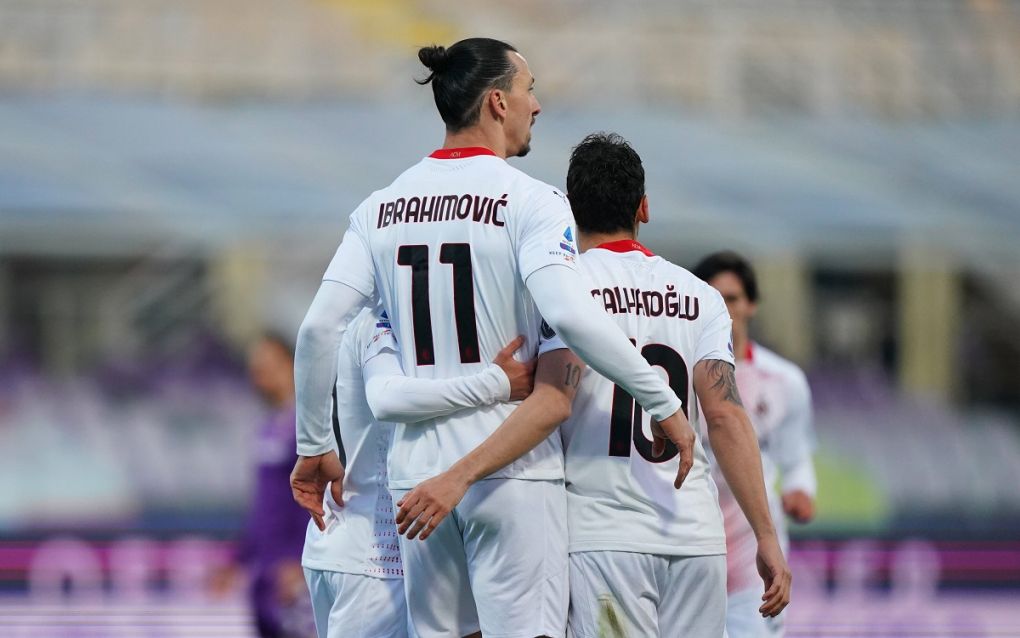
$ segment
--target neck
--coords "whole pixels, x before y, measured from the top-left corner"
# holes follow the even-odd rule
[[[507,159],[507,151],[506,142],[502,135],[497,135],[493,129],[480,124],[457,132],[447,132],[443,145],[443,149],[449,149],[473,147],[483,147],[492,150],[495,154],[503,159]]]
[[[624,240],[637,240],[636,233],[621,230],[613,233],[589,233],[579,232],[579,242],[581,253],[605,243]]]
[[[733,335],[734,357],[736,360],[741,361],[746,359],[747,348],[750,341],[748,333],[747,327],[734,324],[733,329]]]

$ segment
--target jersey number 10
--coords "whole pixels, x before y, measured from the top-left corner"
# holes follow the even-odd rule
[[[475,315],[474,292],[470,245],[466,243],[445,243],[440,246],[439,263],[452,265],[454,318],[458,339],[458,343],[461,363],[480,363],[478,336]],[[429,291],[429,245],[403,245],[397,249],[397,264],[411,267],[412,318],[417,366],[435,365],[435,354]]]
[[[678,456],[678,450],[672,442],[668,440],[664,454],[655,458],[652,453],[652,441],[643,434],[643,411],[630,394],[615,384],[610,419],[609,456],[631,457],[631,441],[639,454],[646,460],[653,463],[663,463]],[[662,367],[667,372],[668,384],[681,400],[684,414],[688,416],[688,383],[689,377],[686,364],[681,355],[666,345],[654,343],[643,346],[640,353],[650,365]]]

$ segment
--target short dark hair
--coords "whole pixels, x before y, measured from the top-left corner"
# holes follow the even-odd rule
[[[454,133],[479,122],[483,98],[486,92],[494,87],[509,92],[517,68],[508,54],[517,50],[510,44],[490,38],[470,38],[457,42],[449,48],[433,45],[421,48],[418,53],[419,60],[432,72],[423,80],[415,80],[422,85],[431,83],[436,105],[448,130]]]
[[[755,304],[758,300],[759,292],[755,272],[747,260],[734,251],[724,250],[712,254],[706,257],[693,268],[693,274],[707,283],[719,274],[727,272],[734,274],[741,282],[745,293],[749,300]]]
[[[566,179],[567,195],[579,231],[609,233],[624,229],[633,231],[637,209],[645,193],[645,174],[640,155],[618,134],[601,132],[588,135],[572,150]]]

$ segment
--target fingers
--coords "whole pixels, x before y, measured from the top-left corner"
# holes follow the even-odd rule
[[[312,519],[317,527],[321,531],[325,531],[326,527],[324,521],[322,513],[310,512]]]
[[[693,441],[686,439],[681,443],[677,443],[677,447],[679,452],[679,464],[677,477],[674,483],[675,489],[680,489],[693,465]]]
[[[433,511],[431,508],[424,511],[417,518],[406,534],[407,538],[412,540],[421,533],[428,528],[434,528],[434,526],[430,523],[433,516]],[[432,529],[428,529],[429,533]]]
[[[406,503],[397,514],[398,533],[412,540],[417,536],[421,540],[425,540],[435,529],[445,516],[444,512],[435,504],[428,505],[423,501],[416,499],[414,504]]]
[[[296,503],[311,514],[321,516],[325,513],[322,506],[322,492],[308,491],[294,487],[292,490],[292,495]]]
[[[436,529],[441,521],[445,518],[445,514],[439,512],[432,516],[429,523],[421,534],[419,539],[423,541],[429,537]]]
[[[501,349],[496,358],[498,359],[505,358],[511,358],[515,352],[523,346],[524,342],[524,336],[519,336],[510,342],[502,349]]]
[[[666,439],[658,436],[653,436],[652,445],[652,453],[653,457],[657,458],[663,455],[665,451],[666,443]]]
[[[332,481],[330,488],[332,498],[338,507],[344,507],[343,496],[343,490],[342,481]]]
[[[656,459],[664,454],[667,440],[666,436],[659,423],[653,419],[651,422],[652,442],[652,454]]]
[[[409,539],[425,540],[438,526],[448,513],[448,510],[434,499],[430,497],[427,490],[419,496],[417,488],[407,494],[397,502],[399,509],[395,518],[398,534],[405,536]]]
[[[780,613],[789,604],[790,596],[791,577],[789,571],[785,571],[778,576],[774,578],[762,598],[764,602],[760,607],[759,611],[763,616],[774,617]]]
[[[438,527],[445,518],[448,512],[438,506],[434,506],[427,509],[419,518],[416,527],[421,528],[417,531],[413,527],[407,535],[408,539],[414,539],[417,533],[419,540],[423,541],[429,537]]]
[[[398,533],[403,534],[412,521],[423,511],[424,505],[413,490],[398,502],[399,509],[395,518],[395,521],[398,526]]]

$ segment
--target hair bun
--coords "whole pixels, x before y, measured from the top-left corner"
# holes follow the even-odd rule
[[[418,55],[420,61],[435,74],[439,74],[447,67],[449,59],[448,51],[445,47],[437,45],[430,45],[432,46],[423,47],[419,50]]]

